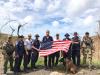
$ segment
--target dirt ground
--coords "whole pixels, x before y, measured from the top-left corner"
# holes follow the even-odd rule
[[[20,75],[74,75],[70,73],[66,73],[64,69],[64,67],[61,67],[59,66],[51,70],[44,70],[43,66],[40,65],[37,71],[29,71],[29,73],[24,73],[24,72],[17,74]],[[100,75],[100,69],[96,69],[91,71],[88,70],[90,69],[84,68],[80,68],[77,74],[73,74],[76,75]],[[0,75],[4,75],[3,72],[3,57],[1,53],[0,54]],[[14,75],[14,73],[10,71],[9,72],[8,70],[7,75]],[[59,69],[58,70],[58,68],[59,68]]]
[[[67,73],[56,71],[49,71],[42,69],[41,70],[35,71],[36,72],[31,71],[28,73],[20,73],[17,75],[100,75],[100,70],[99,69],[90,71],[87,69],[81,69],[77,74],[73,74]],[[7,74],[8,75],[14,75],[14,73],[9,71]],[[0,75],[5,75],[1,73]]]

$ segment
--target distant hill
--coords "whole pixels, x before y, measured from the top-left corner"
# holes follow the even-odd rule
[[[0,46],[3,42],[7,41],[7,39],[10,35],[9,34],[1,33],[0,36]],[[13,37],[14,42],[17,38],[17,36],[13,36]]]

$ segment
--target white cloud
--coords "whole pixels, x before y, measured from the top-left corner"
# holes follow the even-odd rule
[[[54,0],[50,2],[47,8],[47,13],[51,13],[55,11],[60,8],[61,2],[61,0]]]
[[[94,5],[97,3],[98,0],[96,0],[94,1],[94,0],[71,0],[66,2],[68,2],[68,4],[66,4],[65,9],[66,10],[66,14],[67,16],[72,17],[72,18],[77,16],[80,16],[83,15],[84,12],[86,11],[87,9],[96,8],[97,6]],[[100,1],[99,1],[100,2]],[[100,3],[99,4],[100,4]]]
[[[60,27],[58,26],[60,25],[58,21],[53,21],[52,24],[52,26],[56,27]]]
[[[25,31],[28,33],[31,29],[32,32],[38,30],[38,33],[41,28],[41,33],[44,28],[47,29],[48,29],[50,25],[52,31],[53,30],[54,32],[58,32],[56,31],[63,33],[67,31],[71,32],[77,30],[78,27],[78,31],[83,32],[85,28],[89,27],[88,26],[91,28],[93,28],[93,25],[98,18],[99,20],[100,14],[100,0],[69,0],[7,0],[3,0],[1,1],[0,2],[0,24],[4,24],[5,22],[5,20],[11,19],[15,19],[19,21],[21,21],[21,23],[26,22],[30,23],[26,26],[26,30],[28,25],[29,29],[29,30]],[[73,24],[65,27],[62,23],[61,25],[62,21],[63,22],[67,23],[71,22]],[[36,26],[36,29],[34,25],[39,25],[37,24],[41,25],[42,28]],[[35,30],[32,29],[34,28]],[[56,30],[53,29],[55,28]],[[17,24],[13,24],[15,25]],[[13,26],[15,27],[17,26]],[[89,30],[88,28],[87,30]],[[7,33],[7,30],[6,31]]]
[[[100,8],[91,8],[93,9],[89,9],[85,11],[85,14],[88,14],[97,12],[99,9]]]
[[[33,18],[31,17],[33,16],[27,16],[24,18],[24,22],[27,23],[31,23]]]
[[[63,19],[59,21],[64,22],[68,23],[73,21],[69,18],[63,18]]]
[[[33,6],[35,11],[38,11],[45,8],[45,1],[43,0],[34,0],[34,2]]]
[[[87,25],[91,25],[94,21],[93,16],[90,15],[88,16],[84,19],[84,24]]]

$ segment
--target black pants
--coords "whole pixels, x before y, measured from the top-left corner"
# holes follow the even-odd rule
[[[19,72],[20,70],[21,62],[22,64],[23,55],[19,55],[19,57],[15,58],[15,63],[14,68],[14,72]]]
[[[71,60],[71,54],[72,52],[70,48],[67,53],[64,51],[63,52],[63,58],[67,58]]]
[[[58,52],[54,53],[54,59],[53,59],[55,63],[55,66],[59,65],[58,64],[60,53],[61,52]]]
[[[37,50],[36,52],[35,49],[32,53],[31,60],[31,68],[35,68],[36,67],[36,63],[38,59],[39,54]]]
[[[4,60],[5,58],[4,63],[4,73],[8,72],[7,71],[8,61],[10,64],[10,69],[12,72],[13,68],[13,56],[12,55],[10,56],[4,56]]]
[[[27,61],[27,66],[30,62],[31,58],[31,52],[33,51],[29,50],[28,49]]]
[[[76,66],[80,66],[80,50],[73,50],[72,53],[72,58],[73,62]]]
[[[24,71],[28,70],[27,69],[28,63],[28,56],[25,52],[24,54],[24,62],[23,63],[24,67]]]
[[[44,63],[45,67],[49,67],[49,68],[53,67],[54,64],[53,55],[52,53],[51,55],[47,56],[44,57]]]

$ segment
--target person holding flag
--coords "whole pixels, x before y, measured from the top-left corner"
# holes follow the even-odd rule
[[[72,48],[71,46],[72,52],[72,59],[74,64],[78,67],[80,66],[80,39],[77,32],[74,32],[74,37],[72,39]]]
[[[60,55],[60,51],[58,51],[54,53],[54,59],[53,59],[55,63],[55,66],[59,65],[58,64],[59,59]],[[60,39],[58,32],[56,35],[56,40],[54,41],[59,41]],[[55,58],[56,58],[56,59],[55,60]]]
[[[52,61],[53,57],[51,53],[50,55],[46,56],[44,56],[44,63],[45,69],[52,68],[53,64],[54,66],[54,61]],[[44,43],[48,43],[53,41],[52,35],[51,37],[50,35],[50,31],[48,29],[46,32],[46,36],[44,36],[42,42]]]

